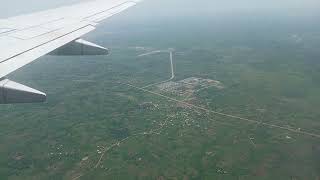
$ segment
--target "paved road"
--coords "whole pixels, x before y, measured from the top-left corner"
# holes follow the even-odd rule
[[[173,62],[173,53],[174,52],[170,51],[170,56],[171,70],[171,76],[170,80],[174,79],[175,76]]]
[[[165,51],[158,50],[154,51],[142,54],[138,55],[138,57],[141,57],[155,54],[163,52],[167,52]]]

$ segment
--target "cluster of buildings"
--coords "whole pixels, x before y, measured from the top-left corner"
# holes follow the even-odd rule
[[[171,81],[160,84],[157,87],[162,91],[164,91],[172,93],[183,96],[190,96],[194,94],[196,92],[202,89],[208,88],[210,87],[214,87],[218,89],[222,89],[224,88],[223,84],[219,81],[210,79],[206,79],[194,77],[190,77],[176,82]]]

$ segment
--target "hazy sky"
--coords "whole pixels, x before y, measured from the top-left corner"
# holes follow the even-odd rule
[[[231,13],[245,11],[260,11],[282,13],[295,15],[306,14],[318,14],[320,11],[320,0],[145,0],[140,9],[142,15],[149,16],[156,13],[163,16],[179,16],[188,15],[226,13]],[[86,1],[84,0],[1,0],[0,13],[0,17],[6,17],[18,14],[31,12],[33,11],[51,8],[67,4],[71,4],[77,2]]]

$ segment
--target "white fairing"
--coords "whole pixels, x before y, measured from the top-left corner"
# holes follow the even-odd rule
[[[85,56],[94,55],[107,55],[109,51],[108,50],[107,48],[103,47],[93,43],[86,41],[82,39],[78,39],[78,40],[73,41],[57,49],[50,53],[50,55],[67,56],[78,56],[87,55]]]
[[[0,103],[3,104],[22,103],[27,103],[44,102],[46,99],[46,94],[37,90],[31,88],[21,84],[8,80],[9,79],[5,79],[0,81]]]
[[[81,36],[94,30],[101,21],[121,12],[130,7],[137,4],[140,0],[97,0],[79,4],[41,12],[4,19],[0,19],[0,78],[4,77],[16,70],[35,60],[40,57],[62,47],[66,47],[71,48],[72,52],[67,53],[63,48],[60,49],[61,55],[100,55],[107,54],[107,49],[92,43],[83,40],[79,40]]]

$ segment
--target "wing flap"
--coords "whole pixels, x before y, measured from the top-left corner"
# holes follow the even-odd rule
[[[6,33],[14,30],[15,29],[7,28],[0,28],[0,34]]]
[[[37,46],[27,50],[21,53],[11,57],[5,60],[0,63],[0,77],[3,77],[12,72],[16,70],[42,56],[74,40],[95,29],[93,26],[89,25],[80,28],[65,34],[65,35],[52,39]]]
[[[126,1],[107,10],[104,10],[97,13],[93,15],[86,17],[85,20],[90,21],[96,22],[97,23],[105,19],[121,12],[137,4],[136,2],[130,1]]]
[[[12,37],[17,38],[23,40],[25,40],[33,38],[49,33],[51,30],[39,27],[34,28],[28,29],[27,29],[20,31],[15,32],[10,34],[9,36]]]
[[[21,54],[32,49],[36,48],[41,45],[69,34],[70,33],[78,30],[82,28],[87,26],[91,26],[90,24],[86,23],[80,23],[73,25],[69,26],[47,33],[39,35],[30,39],[23,39],[23,37],[19,38],[9,35],[1,37],[0,38],[0,49],[6,49],[6,51],[2,53],[0,53],[0,62],[3,62],[13,57]],[[24,38],[27,38],[28,34],[24,34]],[[35,34],[30,33],[29,37],[33,35],[34,36]],[[23,33],[19,35],[23,36]],[[15,48],[10,48],[13,47]]]

